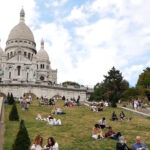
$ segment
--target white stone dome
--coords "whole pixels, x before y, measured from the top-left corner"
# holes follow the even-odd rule
[[[18,40],[16,39],[28,40],[34,42],[34,37],[32,32],[29,27],[25,24],[24,17],[25,19],[25,13],[23,7],[20,12],[20,20],[19,24],[16,25],[11,31],[8,38],[8,42],[10,40]]]
[[[8,38],[8,42],[10,40],[22,39],[20,40],[28,40],[34,42],[34,37],[32,32],[28,26],[23,22],[21,22],[13,28],[10,33]]]
[[[49,62],[49,56],[47,52],[45,51],[44,46],[44,41],[42,39],[41,43],[41,47],[37,54],[37,60],[40,61],[45,61]]]

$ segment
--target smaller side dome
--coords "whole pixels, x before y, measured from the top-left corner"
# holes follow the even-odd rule
[[[41,47],[37,54],[37,57],[38,61],[45,61],[49,62],[49,57],[47,52],[45,51],[44,46],[44,40],[42,38],[41,43]]]

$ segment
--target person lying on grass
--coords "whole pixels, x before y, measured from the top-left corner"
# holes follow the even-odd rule
[[[118,140],[121,135],[121,133],[119,132],[116,133],[113,131],[111,125],[110,127],[109,125],[108,130],[105,134],[105,137],[108,138],[116,140]]]

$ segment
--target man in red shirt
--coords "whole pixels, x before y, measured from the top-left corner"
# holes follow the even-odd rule
[[[118,140],[121,135],[121,133],[119,132],[116,133],[113,131],[111,125],[110,127],[109,125],[108,130],[105,134],[106,139],[107,138],[110,138],[116,140]]]

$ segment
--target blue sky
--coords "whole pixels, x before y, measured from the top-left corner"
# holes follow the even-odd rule
[[[150,0],[18,0],[10,1],[6,0],[4,1],[0,1],[0,18],[1,22],[0,29],[1,47],[5,50],[5,43],[8,37],[10,30],[19,22],[19,13],[22,6],[23,6],[26,14],[26,24],[32,29],[37,45],[37,52],[40,48],[40,41],[43,37],[45,41],[45,49],[48,53],[50,58],[52,69],[58,69],[58,83],[68,80],[74,81],[85,85],[92,86],[103,80],[103,76],[114,66],[121,71],[125,79],[128,80],[131,86],[135,86],[139,75],[143,69],[150,65],[150,8],[149,10]]]

